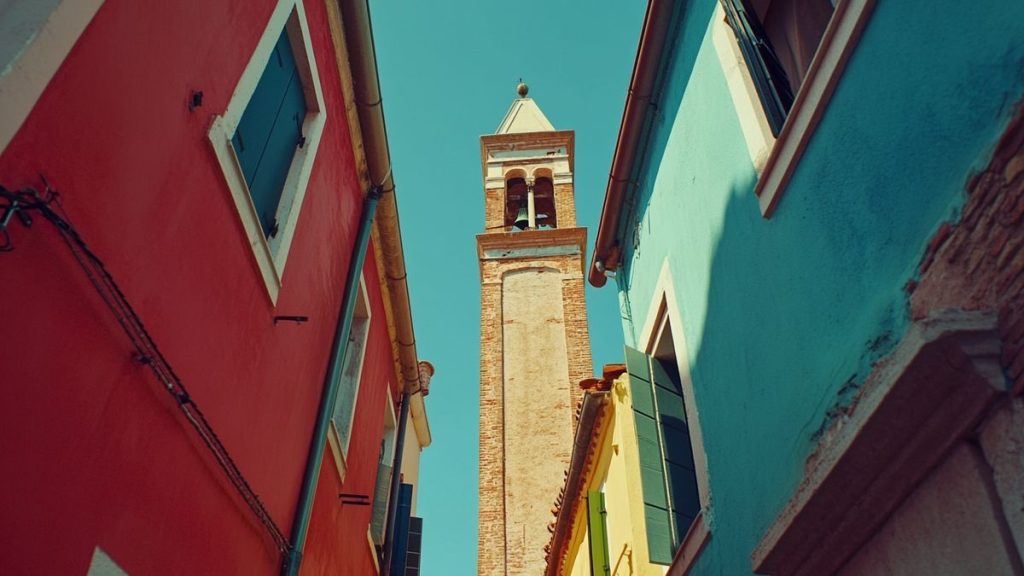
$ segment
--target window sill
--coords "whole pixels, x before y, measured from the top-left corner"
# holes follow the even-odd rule
[[[704,519],[704,511],[700,511],[684,538],[665,576],[685,576],[693,567],[710,537],[710,531]]]
[[[957,442],[971,434],[977,422],[1005,391],[1005,380],[1000,363],[1000,342],[994,315],[950,311],[915,323],[892,353],[879,363],[865,382],[851,412],[829,430],[808,463],[804,478],[751,555],[753,572],[778,576],[797,574],[834,574],[876,531]]]
[[[766,161],[755,189],[763,218],[770,218],[828,104],[834,90],[867,22],[876,0],[842,0],[838,5],[826,31],[806,77],[796,97],[785,124]]]

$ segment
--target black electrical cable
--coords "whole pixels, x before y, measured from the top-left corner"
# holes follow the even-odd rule
[[[147,365],[171,396],[247,505],[267,531],[281,553],[287,555],[291,550],[290,544],[242,473],[207,419],[167,360],[164,356],[102,261],[87,245],[64,213],[63,217],[51,208],[51,203],[64,211],[56,192],[48,191],[44,197],[31,189],[13,193],[0,186],[0,197],[8,201],[7,210],[36,211],[55,227],[87,277],[135,347],[138,361]],[[6,252],[13,249],[6,229],[0,229],[6,241],[2,247]]]

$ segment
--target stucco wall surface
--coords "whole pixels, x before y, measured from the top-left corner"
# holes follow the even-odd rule
[[[831,408],[846,399],[867,374],[872,362],[886,353],[907,327],[907,297],[902,288],[914,273],[927,241],[943,219],[954,217],[963,201],[963,185],[972,168],[982,166],[1024,91],[1020,70],[1024,59],[1024,5],[999,2],[944,3],[941,9],[923,0],[878,3],[773,218],[763,220],[752,192],[756,177],[709,31],[714,0],[691,0],[685,7],[666,72],[665,93],[637,175],[640,187],[623,219],[624,265],[618,277],[627,343],[637,344],[650,308],[661,268],[667,262],[679,302],[708,461],[712,503],[709,518],[713,536],[696,565],[696,574],[741,574],[751,572],[749,554],[801,478],[804,463]]]
[[[6,188],[42,187],[40,173],[60,192],[64,211],[93,251],[100,256],[283,533],[290,531],[359,218],[361,197],[324,1],[303,1],[328,113],[276,308],[271,303],[207,134],[213,116],[223,113],[277,3],[271,0],[214,2],[106,0],[0,159],[0,181]],[[0,333],[10,345],[0,348],[0,423],[0,508],[3,512],[0,540],[17,552],[3,561],[5,573],[84,574],[97,544],[130,574],[276,574],[281,561],[275,548],[151,372],[133,359],[130,343],[54,230],[39,218],[30,230],[16,223],[10,232],[14,251],[0,255]],[[338,507],[338,491],[363,492],[373,481],[387,385],[396,381],[375,261],[371,255],[364,270],[373,318],[344,486],[327,452],[306,554],[306,574],[332,570],[363,575],[374,569],[364,534],[370,513],[367,507]],[[274,314],[307,315],[309,322],[273,324]],[[203,90],[203,105],[191,113],[186,104],[192,90]]]

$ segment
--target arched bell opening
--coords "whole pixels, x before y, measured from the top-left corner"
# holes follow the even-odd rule
[[[504,226],[511,231],[531,229],[544,229],[557,228],[557,218],[554,197],[553,183],[549,172],[539,172],[544,175],[528,179],[521,170],[512,170],[506,176]]]
[[[528,189],[525,177],[513,175],[506,179],[504,222],[505,227],[515,230],[522,230],[529,227],[528,193]]]
[[[536,177],[533,188],[536,225],[537,229],[557,228],[557,219],[556,208],[554,198],[554,190],[552,181],[550,177]]]

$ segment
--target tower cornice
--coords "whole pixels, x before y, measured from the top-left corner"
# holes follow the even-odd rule
[[[477,235],[477,251],[481,266],[487,260],[535,260],[539,258],[559,256],[579,256],[580,273],[584,272],[582,255],[585,255],[587,232],[586,228],[565,228],[556,229],[533,230],[525,232],[509,232],[487,233]]]
[[[543,149],[564,146],[568,157],[569,171],[574,172],[574,146],[575,132],[571,130],[557,130],[553,131],[518,133],[494,134],[481,136],[481,162],[482,174],[486,180],[488,163],[493,161],[490,153],[495,151]],[[512,163],[516,161],[509,158],[508,162]]]

